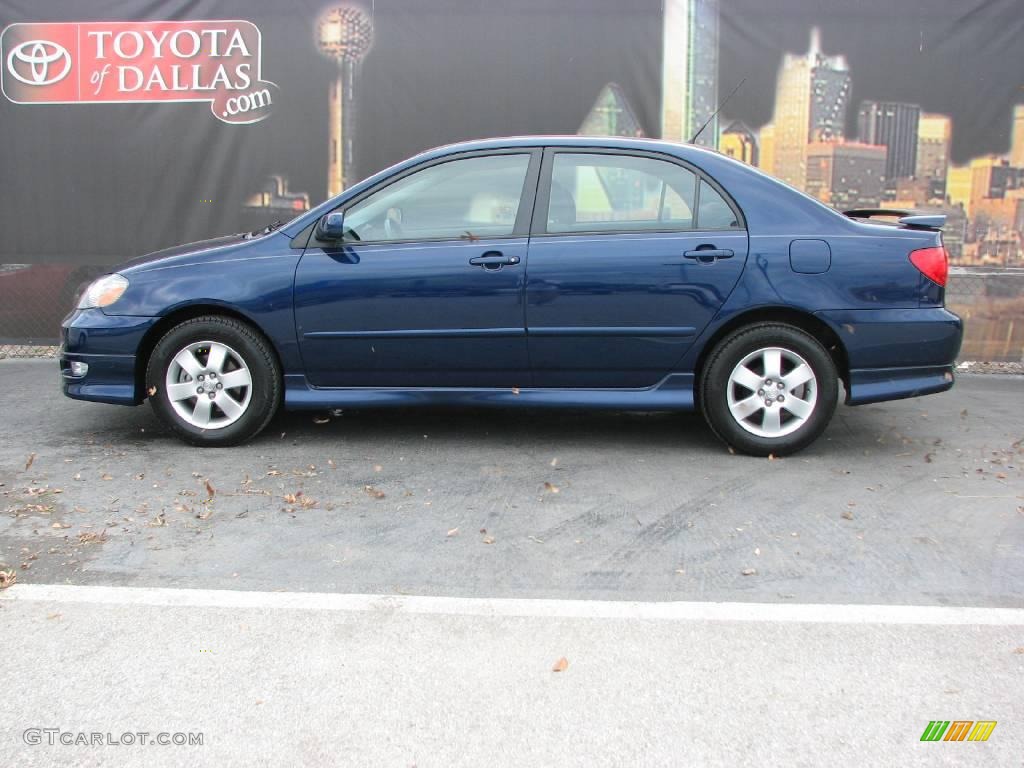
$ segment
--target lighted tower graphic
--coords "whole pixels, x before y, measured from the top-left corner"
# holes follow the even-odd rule
[[[329,8],[321,15],[317,26],[317,42],[322,53],[334,59],[338,66],[337,76],[330,86],[329,97],[329,143],[327,196],[332,197],[340,193],[354,179],[353,144],[355,120],[355,83],[358,66],[372,44],[372,22],[360,8],[348,6]]]
[[[844,133],[844,122],[851,81],[846,60],[841,56],[827,56],[822,52],[819,33],[816,28],[811,30],[810,48],[807,54],[786,53],[778,73],[773,120],[774,143],[772,173],[802,190],[807,180],[807,147],[810,142],[842,140]]]
[[[662,73],[661,138],[672,141],[687,142],[713,114],[717,106],[718,94],[719,0],[664,0]],[[718,137],[718,125],[715,117],[696,140],[698,144],[717,147]]]
[[[619,85],[615,83],[608,83],[601,90],[596,101],[579,128],[578,134],[596,136],[619,136],[640,137],[645,135],[634,110]]]

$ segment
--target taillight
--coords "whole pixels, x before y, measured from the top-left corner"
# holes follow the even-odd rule
[[[947,283],[949,264],[949,258],[948,253],[944,247],[938,246],[920,249],[912,251],[909,256],[910,260],[919,271],[926,277],[938,285],[944,287]]]

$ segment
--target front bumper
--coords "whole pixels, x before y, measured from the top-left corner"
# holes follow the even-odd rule
[[[159,318],[123,316],[108,316],[99,309],[76,310],[66,317],[62,326],[62,345],[59,356],[63,393],[71,398],[112,404],[137,405],[144,399],[136,374],[136,353],[146,333]],[[71,362],[82,362],[88,364],[88,372],[81,376],[73,376],[71,370]]]

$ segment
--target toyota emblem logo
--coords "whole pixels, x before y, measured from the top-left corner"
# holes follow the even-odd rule
[[[11,50],[7,58],[7,69],[16,80],[29,85],[48,85],[60,82],[69,72],[72,65],[70,52],[62,46],[53,42],[44,40],[31,40],[20,44]]]

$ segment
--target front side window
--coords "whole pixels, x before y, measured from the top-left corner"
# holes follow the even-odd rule
[[[695,173],[676,164],[652,158],[603,154],[559,153],[554,155],[547,225],[548,233],[636,230],[685,230],[694,228]]]
[[[345,238],[365,242],[397,240],[418,240],[503,237],[513,234],[530,158],[530,154],[504,154],[465,158],[437,164],[411,174],[360,201],[344,213]]]

